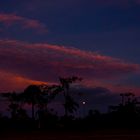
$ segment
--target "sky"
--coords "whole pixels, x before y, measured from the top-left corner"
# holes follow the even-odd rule
[[[84,89],[85,92],[89,91],[94,93],[97,87],[99,95],[108,91],[109,94],[118,94],[122,92],[133,92],[139,96],[140,94],[140,17],[139,19],[140,11],[140,0],[63,0],[0,0],[0,92],[15,91],[20,91],[30,84],[38,84],[45,83],[49,84],[58,82],[58,77],[78,76],[84,79],[80,82],[78,88]]]

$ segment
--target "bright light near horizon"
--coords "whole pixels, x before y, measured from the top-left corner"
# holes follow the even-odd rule
[[[83,101],[82,104],[85,105],[87,103]]]

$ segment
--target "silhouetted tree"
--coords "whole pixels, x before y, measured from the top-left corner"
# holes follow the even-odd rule
[[[65,116],[67,117],[68,116],[68,112],[72,113],[77,110],[78,106],[79,107],[78,103],[76,103],[70,95],[69,88],[70,90],[70,86],[73,82],[74,83],[78,81],[81,81],[82,79],[75,76],[71,77],[63,78],[60,77],[59,79],[60,81],[60,85],[63,91],[64,96],[65,100],[64,106],[65,110]]]
[[[38,98],[37,106],[38,110],[37,112],[38,120],[38,124],[39,122],[38,127],[40,128],[45,125],[43,124],[48,120],[46,119],[50,118],[50,113],[48,109],[48,104],[53,101],[56,96],[57,95],[62,91],[61,87],[58,85],[49,85],[49,86],[45,84],[39,86],[41,91],[40,97],[39,95]]]
[[[133,125],[134,127],[134,124],[137,125],[136,123],[139,123],[135,121],[140,117],[140,105],[139,107],[140,102],[138,102],[137,97],[134,97],[136,96],[132,93],[122,93],[119,95],[123,98],[121,104],[120,104],[116,106],[110,106],[111,112],[111,113],[113,116],[114,119],[115,117],[114,123],[116,122],[115,120],[117,120],[121,123],[119,123],[122,127],[122,125],[127,126],[131,126]]]
[[[18,94],[14,92],[12,93],[5,93],[1,95],[5,98],[6,98],[6,99],[9,103],[8,108],[9,106],[8,110],[9,109],[11,113],[11,116],[14,120],[16,118],[19,110],[19,109],[23,108],[20,106],[22,106],[20,94]]]
[[[76,111],[79,106],[77,102],[75,102],[73,98],[69,95],[66,95],[65,100],[64,106],[66,111],[68,111],[66,113],[70,112],[68,113],[74,113],[74,111]],[[67,114],[66,115],[67,117]]]
[[[39,97],[38,98],[38,108],[45,110],[47,110],[48,103],[52,102],[56,96],[57,95],[62,91],[62,88],[58,85],[48,85],[50,86],[43,84],[45,85],[40,85],[39,88],[40,86],[41,93]]]
[[[41,95],[41,91],[39,86],[35,85],[29,85],[24,91],[22,95],[23,99],[24,102],[28,104],[31,104],[32,108],[32,118],[34,121],[35,117],[35,107],[40,101],[40,97],[42,100]]]

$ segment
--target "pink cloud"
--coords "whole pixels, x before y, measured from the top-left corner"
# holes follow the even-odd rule
[[[14,75],[18,75],[27,79],[31,79],[32,81],[55,82],[56,82],[59,76],[71,76],[75,75],[81,77],[86,80],[91,82],[94,86],[94,81],[97,81],[95,82],[96,86],[98,81],[100,83],[103,85],[109,81],[119,79],[123,77],[125,78],[127,75],[132,74],[139,73],[140,68],[139,64],[128,63],[122,60],[99,54],[95,52],[91,52],[69,47],[55,45],[47,44],[38,44],[30,43],[14,40],[0,40],[0,71],[4,71],[6,73],[11,73]],[[87,83],[84,84],[88,85]]]
[[[22,27],[20,28],[32,29],[36,30],[40,32],[47,32],[46,26],[42,23],[37,20],[27,18],[20,16],[18,16],[14,14],[8,14],[0,13],[0,23],[4,24],[7,28],[8,27],[10,26],[10,27],[14,25],[18,25]]]
[[[26,88],[28,85],[33,84],[39,85],[42,84],[48,84],[47,82],[37,81],[30,79],[29,79],[25,77],[20,76],[20,75],[7,72],[3,71],[0,70],[0,84],[1,82],[0,88],[0,92],[6,92],[13,91],[17,90],[15,91],[20,91],[22,90],[23,92],[24,88]]]

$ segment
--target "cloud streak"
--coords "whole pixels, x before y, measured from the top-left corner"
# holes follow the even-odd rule
[[[45,32],[43,33],[47,32],[47,30],[45,24],[44,24],[37,20],[27,18],[13,14],[10,14],[0,13],[0,23],[4,25],[6,27],[8,27],[17,26],[17,25],[23,29],[32,29],[42,33]]]
[[[70,47],[55,45],[38,43],[32,43],[24,42],[16,40],[0,40],[0,79],[3,79],[1,83],[4,83],[0,87],[1,90],[15,90],[23,89],[28,84],[45,82],[56,83],[59,76],[71,76],[75,75],[84,78],[82,85],[88,87],[86,88],[90,88],[93,86],[101,86],[106,87],[112,90],[121,91],[121,87],[117,87],[112,85],[109,81],[114,81],[117,79],[122,79],[126,77],[130,74],[135,74],[139,73],[140,69],[140,64],[126,63],[125,61],[115,58],[99,54],[95,52],[86,51]],[[138,87],[135,91],[140,91]],[[124,89],[127,90],[126,86]]]
[[[39,85],[37,84],[47,84],[49,83],[45,83],[41,81],[37,81],[33,80],[20,76],[20,75],[7,72],[0,70],[0,84],[1,82],[0,88],[0,92],[3,92],[16,91],[14,90],[18,91],[22,91],[20,90],[23,89],[28,85],[33,84]]]
[[[0,69],[13,73],[18,74],[32,79],[44,81],[48,80],[52,80],[52,81],[59,76],[62,76],[77,75],[86,79],[93,79],[91,78],[100,79],[110,79],[133,73],[139,72],[140,66],[136,64],[127,63],[121,60],[114,58],[98,54],[94,52],[85,51],[78,49],[74,48],[70,48],[62,46],[46,44],[33,44],[19,41],[15,40],[0,40]]]

